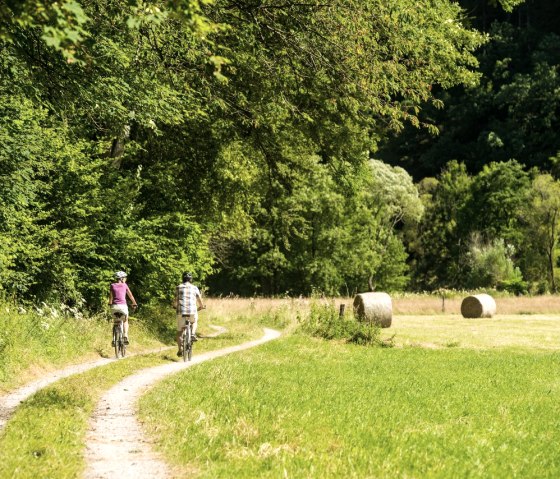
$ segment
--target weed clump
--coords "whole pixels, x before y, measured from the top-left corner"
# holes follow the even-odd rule
[[[346,314],[340,315],[332,303],[312,303],[308,315],[299,317],[299,330],[305,334],[329,340],[340,340],[350,343],[366,346],[381,346],[386,347],[392,345],[386,341],[381,340],[380,335],[381,328],[377,324],[370,322],[359,322],[353,316]]]

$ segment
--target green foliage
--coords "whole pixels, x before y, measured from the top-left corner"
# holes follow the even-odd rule
[[[28,0],[0,6],[0,108],[1,162],[9,174],[3,175],[0,234],[0,284],[5,294],[36,301],[45,299],[97,308],[104,302],[113,270],[127,269],[135,295],[143,302],[167,301],[182,269],[193,269],[203,284],[211,273],[212,291],[276,294],[290,292],[309,293],[316,288],[334,295],[364,289],[371,280],[380,288],[401,289],[409,282],[402,229],[420,218],[421,209],[414,186],[406,172],[369,161],[381,136],[408,123],[420,125],[419,106],[433,99],[432,88],[477,83],[475,49],[484,42],[483,36],[461,24],[462,12],[456,3],[438,0],[426,9],[413,0],[403,0],[389,6],[380,0],[322,5],[180,1],[94,0],[52,2]]]
[[[464,266],[461,260],[462,253],[460,229],[466,205],[469,200],[472,178],[467,174],[465,165],[452,161],[446,167],[439,177],[430,187],[429,194],[422,195],[426,211],[418,227],[418,240],[412,244],[415,263],[415,282],[418,287],[433,290],[441,287],[450,288],[458,288],[462,283]]]
[[[390,167],[378,161],[372,161],[347,173],[339,182],[335,181],[329,168],[321,164],[318,157],[309,157],[297,170],[295,164],[289,172],[288,185],[260,183],[264,191],[259,208],[255,208],[255,223],[251,236],[234,243],[237,247],[225,252],[223,270],[211,280],[212,289],[221,289],[248,294],[258,293],[271,294],[302,292],[309,295],[314,289],[330,295],[346,294],[367,289],[370,280],[380,288],[399,290],[408,282],[405,249],[397,228],[418,220],[422,209],[416,188],[404,170]],[[273,195],[268,188],[277,192]]]
[[[539,174],[534,177],[528,200],[524,207],[519,214],[523,232],[524,254],[520,260],[527,272],[527,277],[533,281],[547,280],[549,289],[554,292],[556,291],[555,269],[558,240],[560,233],[560,182],[548,174]],[[546,271],[546,276],[542,273]]]
[[[498,163],[493,162],[485,166],[481,172],[472,177],[467,174],[465,165],[452,161],[435,182],[424,184],[424,188],[429,188],[422,197],[426,204],[426,212],[418,228],[419,239],[410,243],[414,253],[415,284],[419,287],[433,289],[440,287],[463,288],[494,287],[499,283],[511,282],[522,284],[523,278],[530,280],[532,276],[526,268],[528,264],[536,265],[535,253],[525,229],[523,217],[527,209],[529,198],[532,194],[531,178],[534,173],[527,173],[520,164],[513,161]]]
[[[490,5],[495,6],[499,5],[505,10],[509,12],[510,12],[517,6],[526,1],[524,0],[490,0],[489,3]]]
[[[340,316],[333,304],[315,301],[311,305],[309,314],[300,318],[299,328],[303,333],[328,340],[343,340],[347,342],[367,346],[374,346],[387,345],[380,340],[380,327],[374,323],[366,322],[360,322],[348,315],[344,315]]]
[[[511,279],[499,281],[496,286],[497,291],[505,291],[513,294],[517,296],[528,294],[529,290],[529,285],[527,281],[523,281],[520,275]],[[546,290],[539,286],[540,289],[535,291],[536,294],[543,294],[547,292]]]
[[[0,7],[0,40],[12,42],[16,41],[17,31],[22,28],[30,29],[35,28],[42,32],[41,39],[49,46],[59,51],[71,61],[75,59],[76,48],[84,40],[87,35],[85,24],[89,19],[85,13],[79,1],[73,0],[64,0],[57,2],[38,0],[4,1]]]
[[[441,132],[436,136],[414,128],[406,128],[402,135],[388,139],[384,146],[381,158],[390,163],[404,165],[417,181],[426,176],[436,176],[446,163],[453,159],[466,164],[469,172],[476,174],[489,162],[516,160],[524,165],[549,170],[548,158],[560,151],[560,141],[556,133],[559,127],[557,118],[559,77],[558,72],[560,37],[558,27],[560,4],[546,0],[537,0],[523,4],[514,15],[495,13],[483,2],[464,1],[465,8],[477,16],[472,20],[489,34],[489,42],[476,53],[480,63],[481,82],[477,85],[436,92],[435,96],[446,106],[442,110],[426,105],[421,115],[434,121]],[[503,2],[508,9],[518,2]]]
[[[488,240],[502,238],[517,245],[519,241],[520,230],[519,226],[518,213],[526,202],[530,184],[530,176],[518,162],[512,160],[505,162],[493,162],[484,166],[481,172],[474,177],[468,202],[465,206],[465,215],[462,231],[478,232]]]
[[[498,286],[505,290],[511,291],[512,289],[519,293],[519,289],[523,284],[522,274],[518,268],[514,266],[513,258],[515,251],[514,247],[500,239],[487,243],[483,242],[479,236],[474,236],[471,239],[467,254],[468,272],[464,283],[466,288],[474,289],[481,288],[494,288]]]

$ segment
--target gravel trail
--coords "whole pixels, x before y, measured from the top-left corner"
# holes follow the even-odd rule
[[[23,386],[4,396],[0,397],[0,430],[2,430],[20,403],[39,390],[63,378],[86,371],[93,368],[108,364],[116,359],[103,358],[101,359],[76,365],[69,366],[61,370],[54,371],[39,379],[31,382]]]
[[[127,378],[105,393],[98,404],[92,416],[86,442],[86,466],[85,479],[106,479],[117,477],[121,479],[167,479],[178,477],[152,449],[149,440],[144,437],[141,426],[136,417],[137,403],[141,395],[151,386],[166,376],[202,362],[259,345],[279,337],[280,332],[265,328],[265,333],[260,339],[215,351],[193,355],[192,361],[186,362],[180,361],[145,369]]]
[[[43,377],[27,384],[5,395],[0,397],[0,431],[4,428],[6,424],[15,411],[19,404],[39,390],[48,386],[58,380],[96,368],[117,360],[114,358],[102,358],[97,360],[87,362],[69,366],[60,370],[55,371],[48,373]],[[162,347],[137,353],[129,354],[128,357],[162,352],[175,347]],[[207,337],[212,337],[224,332],[225,328],[210,325],[218,332],[207,335]]]

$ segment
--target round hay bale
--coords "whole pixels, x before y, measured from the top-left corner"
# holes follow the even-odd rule
[[[461,313],[464,318],[491,318],[496,312],[496,304],[494,299],[489,294],[478,294],[476,295],[468,296],[461,302]]]
[[[392,303],[391,298],[387,293],[377,292],[360,293],[356,295],[353,302],[354,313],[360,321],[374,322],[383,328],[387,328],[391,326],[392,320]]]

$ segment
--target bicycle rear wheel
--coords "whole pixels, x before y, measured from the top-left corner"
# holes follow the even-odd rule
[[[115,356],[118,360],[119,356],[119,351],[120,347],[119,345],[121,340],[120,329],[118,323],[114,323],[113,328],[113,340]]]
[[[190,334],[191,334],[188,322],[188,320],[184,330],[183,331],[183,361],[185,362],[189,359],[188,355],[189,347],[190,349],[191,339]]]
[[[192,335],[192,323],[190,323],[187,329],[188,329],[189,333],[189,339],[188,344],[187,355],[188,361],[191,361],[192,357],[192,350],[193,346]]]
[[[114,335],[113,333],[114,340],[115,356],[118,360],[120,357],[124,358],[126,354],[126,345],[124,341],[124,337],[123,322],[121,321],[114,324],[114,329],[113,327]]]
[[[126,355],[126,345],[124,340],[124,336],[122,335],[121,334],[120,350],[121,356],[123,359]]]

